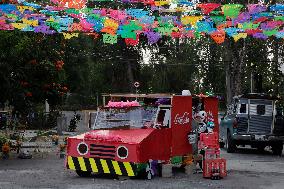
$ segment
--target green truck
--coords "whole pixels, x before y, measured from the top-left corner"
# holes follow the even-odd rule
[[[229,154],[236,151],[238,145],[252,145],[250,146],[259,150],[263,150],[267,146],[271,146],[272,152],[276,155],[282,155],[284,136],[284,118],[283,113],[281,109],[277,108],[276,104],[280,99],[276,97],[265,94],[254,93],[250,93],[234,97],[233,102],[229,107],[225,115],[221,117],[220,124],[220,140],[221,146],[225,146]]]

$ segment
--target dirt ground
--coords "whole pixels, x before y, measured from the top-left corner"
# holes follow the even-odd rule
[[[221,180],[212,180],[202,178],[202,174],[197,174],[187,175],[179,171],[174,171],[174,178],[161,178],[157,177],[152,180],[123,179],[119,180],[104,177],[96,176],[89,178],[81,178],[77,176],[75,172],[64,169],[64,160],[59,158],[55,151],[46,156],[36,156],[32,159],[25,160],[14,158],[7,160],[0,160],[0,189],[48,189],[52,188],[65,189],[91,189],[124,188],[128,188],[132,189],[137,188],[189,188],[193,189],[210,188],[228,188],[240,189],[244,188],[255,189],[279,189],[284,187],[284,157],[278,157],[273,155],[268,151],[261,154],[251,149],[240,149],[237,153],[231,154],[227,154],[224,150],[221,155],[227,159],[228,172],[228,176]]]

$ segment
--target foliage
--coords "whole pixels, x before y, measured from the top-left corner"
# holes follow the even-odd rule
[[[64,81],[64,71],[60,68],[60,64],[58,64],[62,56],[58,49],[60,47],[55,45],[56,43],[60,43],[61,36],[44,36],[41,34],[27,33],[16,31],[0,31],[0,78],[2,82],[0,86],[1,93],[0,94],[0,100],[2,104],[8,101],[10,105],[13,105],[16,110],[24,114],[34,103],[43,103],[47,98],[52,107],[53,106],[59,103],[62,97],[61,96],[69,89],[61,87],[65,89],[58,89]]]
[[[199,93],[212,92],[217,95],[226,96],[228,100],[234,95],[251,91],[251,87],[253,83],[254,92],[265,92],[276,95],[284,93],[284,78],[279,68],[281,67],[284,54],[283,41],[273,38],[265,41],[251,38],[242,39],[234,43],[231,38],[222,45],[217,45],[211,38],[200,36],[194,39],[172,39],[164,37],[158,44],[148,46],[146,38],[141,36],[139,45],[132,47],[127,47],[122,39],[116,45],[105,44],[99,39],[84,35],[68,40],[63,39],[62,35],[45,35],[25,32],[11,31],[0,31],[0,78],[2,82],[0,86],[0,103],[8,102],[24,114],[30,112],[37,103],[43,103],[47,98],[53,110],[61,105],[78,108],[91,104],[96,104],[98,93],[135,92],[133,85],[135,81],[139,81],[141,85],[139,89],[140,93],[157,93],[164,92],[179,93],[184,89],[188,89],[193,93]],[[29,126],[35,128],[39,126],[46,128],[48,124],[55,125],[56,121],[56,113],[46,116],[42,111]],[[229,0],[222,3],[247,3],[243,1]],[[123,6],[127,5],[114,2],[109,7]],[[99,6],[105,6],[107,2],[101,2]],[[73,118],[73,127],[77,122]],[[254,4],[257,1],[249,1]],[[90,6],[95,2],[89,2]]]
[[[0,135],[0,148],[2,151],[2,146],[6,143],[8,142],[8,138],[5,136],[1,134]]]
[[[28,119],[27,126],[30,129],[44,129],[44,130],[53,128],[57,126],[57,117],[61,116],[59,111],[53,111],[49,113],[46,113],[41,111],[40,112],[36,112],[32,113],[34,114],[32,118]]]
[[[75,111],[74,113],[74,116],[73,117],[70,121],[70,123],[68,129],[70,132],[74,132],[75,131],[77,127],[77,123],[81,120],[81,117],[79,113],[78,115]]]

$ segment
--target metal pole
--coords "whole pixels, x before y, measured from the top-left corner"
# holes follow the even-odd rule
[[[251,67],[250,78],[250,91],[252,94],[254,90],[253,87],[254,89],[253,76],[253,63],[251,63]]]
[[[136,102],[137,100],[138,88],[136,87],[135,86],[136,90]]]
[[[253,72],[251,70],[250,79],[250,85],[251,83],[250,88],[250,92],[253,93]]]
[[[99,96],[97,91],[97,96],[96,94],[97,97],[96,102],[97,108],[99,104],[99,98],[98,100]]]

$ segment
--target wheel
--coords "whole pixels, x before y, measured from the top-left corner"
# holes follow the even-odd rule
[[[234,142],[234,140],[233,140],[231,135],[229,131],[227,133],[226,148],[228,153],[234,153],[236,150],[236,144]]]
[[[281,156],[282,154],[283,147],[283,143],[281,142],[277,143],[272,145],[272,151],[274,155],[278,155]]]
[[[260,145],[256,146],[258,152],[262,153],[266,150],[263,149],[265,149],[265,145]]]
[[[89,171],[84,171],[76,170],[76,174],[77,172],[78,176],[83,177],[90,177],[91,176],[91,172]]]

